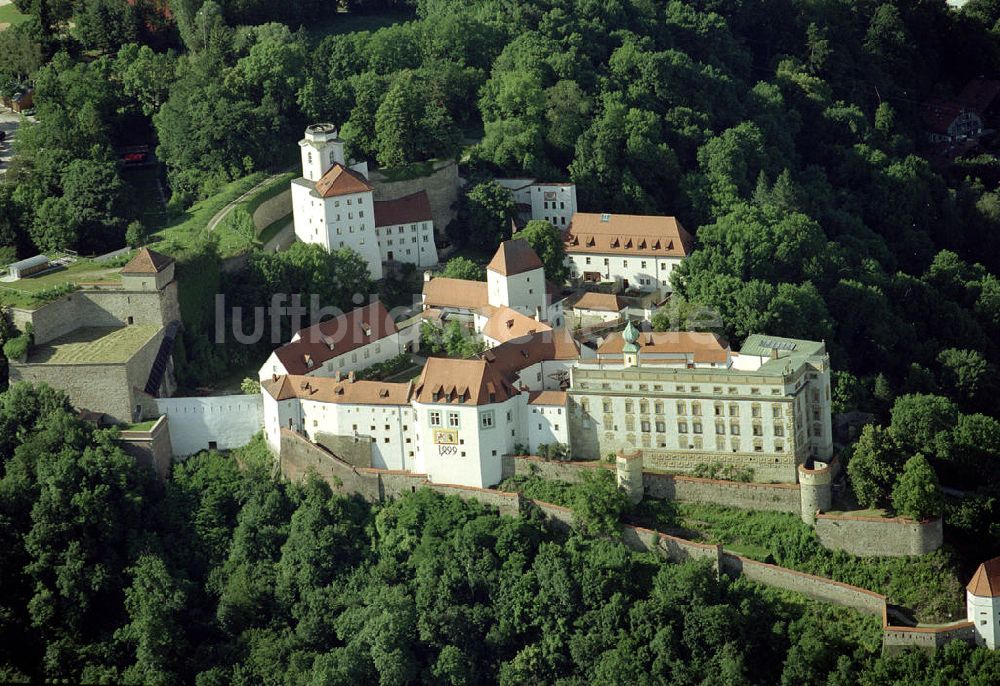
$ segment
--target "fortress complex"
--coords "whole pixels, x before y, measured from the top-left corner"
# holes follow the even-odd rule
[[[120,271],[120,282],[85,285],[35,309],[11,308],[7,314],[17,328],[25,332],[30,324],[34,332],[33,344],[24,359],[10,360],[10,382],[44,383],[66,392],[74,406],[100,414],[113,423],[132,423],[146,414],[155,414],[155,397],[172,395],[174,385],[171,354],[180,319],[174,259],[143,247]]]
[[[630,322],[622,333],[612,334],[595,352],[574,340],[566,329],[538,331],[497,345],[473,360],[431,358],[418,381],[409,384],[356,381],[353,374],[322,378],[279,374],[264,382],[264,427],[270,446],[280,452],[280,429],[294,430],[355,465],[426,473],[433,482],[488,487],[501,481],[501,458],[519,449],[535,452],[541,444],[565,443],[575,458],[598,459],[621,450],[642,449],[646,468],[688,473],[702,463],[752,468],[755,481],[797,482],[801,465],[829,461],[832,455],[829,362],[823,343],[753,335],[738,353],[714,333],[640,333]]]

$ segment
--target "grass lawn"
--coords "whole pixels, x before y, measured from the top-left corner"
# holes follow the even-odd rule
[[[13,4],[7,4],[9,5],[0,6],[0,27],[7,24],[13,25],[22,23],[28,20],[29,16],[21,13],[18,10]]]
[[[32,348],[28,357],[28,363],[75,364],[106,363],[119,363],[127,360],[159,331],[160,327],[153,325],[133,325],[115,328],[84,327],[44,344]]]
[[[289,213],[273,222],[260,231],[257,237],[258,242],[262,245],[266,245],[271,240],[286,226],[293,222],[293,214]]]
[[[300,175],[300,171],[288,171],[277,176],[259,190],[250,198],[246,202],[241,204],[246,211],[252,215],[263,203],[275,197],[281,193],[289,189],[289,185],[292,180]]]
[[[263,172],[256,172],[248,176],[228,183],[215,195],[195,203],[182,214],[169,222],[167,226],[155,233],[151,247],[158,251],[170,254],[176,254],[182,252],[189,247],[205,233],[208,223],[216,213],[248,191],[267,177]],[[244,240],[240,237],[220,234],[220,249],[225,256],[227,248],[232,249],[235,239]]]
[[[33,309],[46,301],[37,297],[45,291],[70,284],[89,282],[108,282],[112,283],[120,281],[119,272],[120,267],[114,267],[84,259],[80,259],[68,266],[38,275],[25,278],[9,283],[0,283],[0,303],[17,307]]]
[[[361,31],[374,31],[394,24],[417,19],[412,11],[400,10],[392,10],[377,13],[365,14],[354,14],[347,12],[339,12],[307,27],[310,37],[317,41],[321,40],[326,36],[343,34]]]

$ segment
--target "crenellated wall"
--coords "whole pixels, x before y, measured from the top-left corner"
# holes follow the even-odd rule
[[[865,613],[881,616],[883,628],[883,647],[887,653],[908,646],[932,650],[953,639],[974,643],[974,626],[968,622],[957,622],[943,626],[913,627],[889,625],[886,597],[869,590],[817,576],[760,562],[728,552],[719,545],[702,544],[633,525],[621,525],[622,542],[631,549],[642,552],[655,552],[672,561],[708,560],[717,571],[733,577],[743,576],[752,581]],[[557,529],[568,530],[573,526],[573,514],[570,509],[546,502],[524,499],[517,493],[444,484],[430,484],[424,475],[398,471],[355,468],[294,432],[282,428],[279,463],[281,473],[288,479],[300,479],[313,471],[339,492],[356,493],[369,500],[380,502],[426,487],[441,493],[478,501],[496,508],[503,514],[516,516],[526,507],[537,508]],[[518,462],[527,468],[535,460],[518,458]],[[568,463],[544,462],[556,469]]]

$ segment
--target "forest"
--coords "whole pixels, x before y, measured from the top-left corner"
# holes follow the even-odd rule
[[[472,249],[492,246],[510,230],[489,178],[501,174],[574,181],[583,211],[675,214],[696,239],[696,249],[675,276],[671,312],[715,311],[734,347],[750,332],[825,340],[832,354],[835,411],[871,411],[877,421],[842,458],[861,504],[892,508],[918,473],[960,492],[932,505],[945,511],[948,538],[971,563],[1000,552],[1000,427],[996,402],[1000,331],[1000,206],[995,138],[969,158],[942,165],[926,156],[920,113],[928,97],[953,97],[970,78],[1000,75],[1000,1],[972,0],[959,12],[939,0],[475,0],[328,3],[315,0],[14,0],[29,19],[0,32],[0,95],[33,86],[37,122],[20,127],[12,166],[0,186],[0,251],[6,260],[65,248],[91,254],[121,247],[140,211],[117,151],[138,141],[153,141],[174,213],[255,171],[280,171],[294,162],[295,144],[307,122],[335,121],[354,155],[383,168],[456,155],[470,184],[458,212]],[[561,541],[536,520],[505,520],[474,507],[420,493],[381,509],[330,494],[322,484],[290,485],[271,480],[250,449],[236,460],[209,453],[181,465],[164,487],[135,471],[110,437],[75,420],[56,394],[14,388],[0,401],[0,530],[6,553],[0,561],[0,679],[58,677],[136,683],[617,683],[920,684],[933,677],[970,684],[1000,682],[992,656],[955,644],[933,656],[877,657],[867,631],[742,584],[632,555],[615,542],[578,535]],[[252,354],[211,344],[213,296],[220,292],[247,306],[278,291],[314,292],[344,308],[361,274],[351,254],[319,255],[301,248],[278,255],[251,254],[238,277],[221,276],[217,246],[208,239],[177,255],[185,329],[174,355],[180,377],[194,387]],[[357,17],[392,17],[381,29],[339,30]]]
[[[932,656],[913,651],[896,657],[880,657],[880,620],[724,577],[698,563],[668,564],[655,555],[632,553],[608,527],[607,510],[587,504],[621,502],[611,482],[594,481],[581,496],[573,532],[552,531],[540,513],[504,518],[482,505],[424,489],[381,507],[335,493],[314,478],[295,485],[272,478],[270,456],[261,440],[229,456],[208,451],[175,466],[171,480],[160,483],[115,444],[113,433],[77,418],[60,392],[18,384],[0,395],[0,536],[4,551],[0,564],[0,679],[5,682],[237,685],[470,684],[620,684],[880,686],[953,683],[986,686],[1000,680],[1000,654],[955,642]]]

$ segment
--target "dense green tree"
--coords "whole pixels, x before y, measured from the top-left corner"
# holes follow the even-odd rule
[[[122,46],[135,40],[139,31],[139,16],[134,3],[130,3],[126,0],[89,0],[85,2],[77,1],[74,16],[74,32],[84,46],[90,49],[108,52],[116,51]]]
[[[542,261],[546,278],[555,284],[560,285],[565,282],[569,274],[569,269],[566,263],[565,248],[561,231],[549,222],[542,220],[531,220],[522,230],[517,233],[515,237],[527,241]]]
[[[867,424],[862,430],[847,466],[851,487],[857,501],[863,507],[879,507],[888,504],[894,483],[905,459],[905,455],[897,444],[891,432],[880,426]]]
[[[909,394],[897,398],[892,409],[889,430],[904,452],[910,454],[921,453],[927,456],[947,457],[949,451],[948,440],[948,431],[954,427],[957,422],[959,414],[956,406],[953,402],[942,396],[922,394]]]
[[[486,281],[486,276],[484,268],[479,264],[465,257],[458,256],[449,259],[441,273],[443,277],[476,281]]]
[[[940,514],[943,507],[943,500],[934,470],[923,456],[918,453],[907,460],[892,490],[892,504],[895,511],[901,515],[919,520],[925,520]]]
[[[487,252],[495,250],[502,241],[511,236],[511,224],[515,215],[515,205],[510,191],[494,181],[479,182],[460,198],[458,217],[448,228],[448,234],[452,241],[460,245],[469,245]]]

